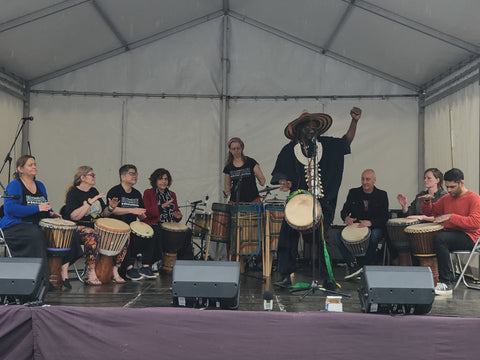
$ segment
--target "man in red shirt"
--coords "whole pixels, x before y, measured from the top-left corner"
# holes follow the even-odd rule
[[[445,195],[436,202],[432,203],[433,196],[429,194],[421,196],[424,201],[421,206],[423,213],[428,216],[435,216],[434,223],[444,223],[444,230],[435,236],[434,241],[434,248],[437,256],[439,275],[439,281],[435,289],[436,295],[447,295],[452,294],[452,289],[451,284],[454,280],[454,276],[449,268],[450,260],[450,251],[455,250],[471,250],[475,242],[480,235],[480,196],[477,194],[465,188],[464,175],[461,170],[454,168],[444,174],[445,185],[449,195]]]

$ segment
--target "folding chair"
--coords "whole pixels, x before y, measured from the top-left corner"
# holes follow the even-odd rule
[[[4,250],[4,257],[12,257],[12,255],[8,245],[5,239],[5,238],[4,234],[1,228],[0,230],[0,248],[1,246]]]
[[[464,285],[468,288],[480,290],[480,286],[475,286],[466,282],[465,277],[465,273],[473,257],[476,253],[480,255],[480,236],[476,241],[474,246],[471,251],[463,250],[457,250],[450,252],[456,256],[457,262],[461,272],[459,277],[453,289],[454,291],[458,287],[461,281],[463,281]],[[462,266],[461,256],[459,256],[463,254],[469,254],[467,262]],[[452,271],[455,272],[454,268],[452,263]]]

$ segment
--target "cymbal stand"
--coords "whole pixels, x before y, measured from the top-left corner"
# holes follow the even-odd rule
[[[194,241],[191,241],[193,245],[199,247],[199,252],[193,257],[199,259],[203,259],[205,254],[205,248],[204,244],[205,240],[205,236],[208,231],[208,229],[194,222],[194,215],[196,211],[198,203],[196,203],[191,206],[191,210],[190,214],[185,223],[188,227],[190,224],[193,232],[194,227],[196,227],[200,228],[201,235],[200,238],[200,245]]]

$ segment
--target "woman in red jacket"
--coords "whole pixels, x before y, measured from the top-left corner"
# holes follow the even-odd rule
[[[143,200],[146,211],[146,219],[142,220],[154,228],[154,238],[151,245],[152,249],[146,253],[152,254],[150,264],[154,263],[161,259],[163,248],[162,243],[166,240],[162,238],[161,223],[180,222],[183,216],[178,206],[176,194],[168,188],[172,182],[172,178],[170,172],[162,167],[154,171],[149,178],[152,188],[145,190],[143,196]],[[185,229],[185,235],[181,245],[177,253],[179,259],[185,260],[189,260],[193,259],[192,236],[190,229]]]

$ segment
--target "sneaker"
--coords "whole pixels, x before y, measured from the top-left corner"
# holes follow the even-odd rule
[[[349,264],[351,265],[347,265],[346,269],[347,273],[344,278],[346,280],[357,278],[363,271],[363,267],[360,266],[356,264]]]
[[[126,271],[126,277],[131,280],[133,281],[137,281],[142,279],[143,277],[143,275],[139,273],[140,272],[136,269],[132,267],[132,268]]]
[[[451,285],[449,284],[438,282],[436,287],[435,288],[435,294],[441,296],[452,295],[453,291]]]
[[[336,284],[329,279],[325,279],[327,280],[324,280],[323,285],[322,287],[327,290],[334,291],[338,289],[338,288],[337,284]]]
[[[274,283],[275,286],[284,287],[289,287],[291,285],[291,281],[289,275],[285,276],[279,281],[275,282]]]
[[[141,267],[138,271],[139,274],[144,277],[150,279],[155,279],[156,277],[156,275],[155,275],[150,267],[151,266],[146,266],[148,267]]]

